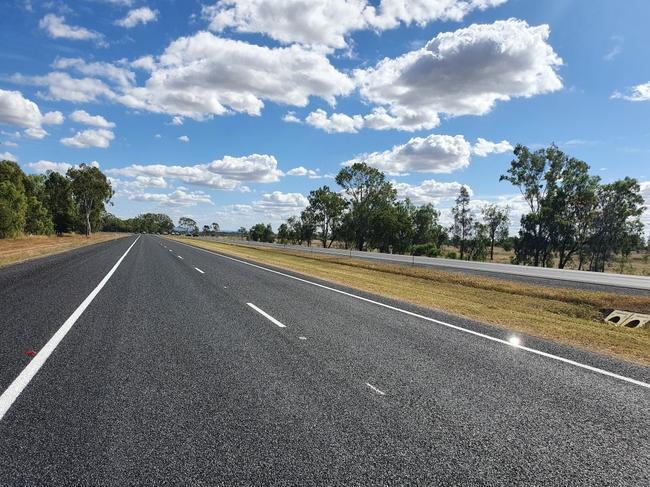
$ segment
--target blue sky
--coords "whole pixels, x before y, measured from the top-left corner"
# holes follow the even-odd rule
[[[515,219],[523,205],[514,188],[497,180],[509,165],[511,145],[522,143],[536,148],[554,142],[567,152],[588,162],[605,181],[630,176],[638,178],[650,203],[650,67],[648,59],[650,3],[643,0],[615,1],[521,0],[305,0],[152,1],[126,0],[22,1],[0,1],[0,156],[16,159],[27,172],[61,170],[79,163],[97,163],[111,178],[117,193],[111,211],[124,218],[148,211],[195,217],[202,224],[218,221],[225,230],[262,221],[277,223],[302,209],[309,191],[324,184],[336,187],[332,177],[347,161],[364,160],[387,172],[403,197],[409,196],[417,203],[434,202],[445,218],[460,185],[470,186],[477,209],[488,201],[511,205]]]

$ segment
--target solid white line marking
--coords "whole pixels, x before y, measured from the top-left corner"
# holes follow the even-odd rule
[[[256,306],[252,303],[247,303],[247,305],[276,325],[281,328],[285,328],[286,326],[276,319],[267,313]]]
[[[197,267],[194,267],[199,273],[204,274],[205,272]]]
[[[385,394],[385,393],[377,388],[371,384],[369,383],[367,383],[365,384],[375,392],[380,395],[384,396]]]
[[[306,340],[307,338],[303,336],[302,336],[297,337],[301,340]]]
[[[386,304],[367,298],[291,275],[232,257],[181,242],[176,242],[182,245],[214,255],[279,275],[334,292],[366,302],[370,303],[408,315],[476,336],[535,354],[541,356],[610,377],[646,388],[650,390],[650,383],[645,382],[610,372],[606,370],[584,364],[562,357],[521,345],[514,346],[510,341],[498,338],[445,322]]]
[[[86,309],[105,285],[117,269],[131,249],[139,239],[139,235],[116,263],[90,294],[84,300],[56,332],[19,375],[9,386],[0,397],[0,421],[17,398],[33,378]]]

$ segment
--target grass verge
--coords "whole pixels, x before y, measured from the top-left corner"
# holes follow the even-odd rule
[[[305,254],[300,252],[271,249],[261,249],[238,245],[181,238],[174,238],[195,246],[279,267],[372,293],[451,313],[509,329],[641,364],[650,367],[650,329],[631,329],[612,326],[603,322],[602,309],[615,308],[650,313],[650,297],[636,296],[548,287],[407,266],[369,262],[364,260]]]
[[[126,236],[122,233],[94,233],[89,239],[82,235],[72,234],[66,234],[60,237],[54,236],[30,236],[14,239],[0,239],[0,267],[32,259],[62,252],[73,249],[106,241]]]

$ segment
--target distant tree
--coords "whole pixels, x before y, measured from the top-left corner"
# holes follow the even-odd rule
[[[249,237],[248,230],[244,227],[243,226],[239,228],[237,232],[238,236],[243,239],[247,239]]]
[[[316,226],[314,214],[311,208],[309,207],[302,211],[300,217],[300,221],[301,241],[304,241],[310,247],[316,233]]]
[[[453,224],[451,228],[451,233],[455,244],[459,247],[460,255],[460,260],[464,259],[468,240],[471,238],[474,227],[474,218],[471,211],[470,204],[470,198],[468,189],[464,186],[462,186],[456,199],[455,205],[452,209],[453,220]]]
[[[467,250],[469,260],[481,261],[485,261],[487,257],[490,246],[490,239],[488,226],[479,222],[474,222],[473,226],[473,230],[471,233],[471,238],[467,244]]]
[[[248,232],[248,237],[251,239],[249,240],[263,242],[265,241],[265,233],[267,226],[263,223],[258,223],[250,228]]]
[[[209,236],[211,233],[211,227],[208,225],[204,225],[202,230],[202,234],[205,236]]]
[[[76,217],[76,209],[72,194],[71,181],[64,176],[56,172],[49,171],[46,176],[44,187],[46,204],[50,211],[55,231],[57,235],[72,231]]]
[[[440,213],[434,208],[432,204],[426,204],[417,208],[413,214],[413,225],[414,229],[413,242],[415,245],[419,245],[433,243],[439,250],[443,245],[448,237],[443,226],[439,224]]]
[[[68,170],[67,175],[71,181],[71,191],[78,210],[79,215],[83,218],[86,237],[91,234],[92,224],[94,221],[98,227],[101,221],[101,216],[105,210],[105,204],[109,203],[114,193],[110,183],[106,177],[97,167],[82,164],[77,168],[73,167]]]
[[[330,248],[335,238],[340,226],[343,213],[346,207],[346,203],[344,199],[326,185],[309,193],[308,199],[312,222],[319,228],[320,232],[319,236],[323,247]]]
[[[179,220],[179,225],[186,233],[191,235],[193,234],[197,234],[199,230],[198,231],[198,226],[195,220],[189,217],[181,217]]]
[[[220,227],[218,223],[217,222],[213,222],[211,225],[213,234],[213,236],[217,236],[220,230]]]
[[[510,221],[508,207],[500,207],[491,203],[482,208],[483,219],[486,226],[490,243],[490,260],[494,260],[494,250],[495,242],[505,240],[508,236],[508,229]]]
[[[282,223],[278,228],[277,237],[278,241],[282,244],[286,244],[289,240],[290,235],[289,228],[287,223]]]
[[[349,203],[350,220],[346,222],[348,226],[347,230],[354,232],[354,238],[357,249],[362,251],[372,231],[370,221],[379,221],[377,212],[386,212],[387,205],[393,204],[396,197],[396,191],[390,182],[386,181],[385,174],[361,161],[341,169],[336,177],[336,181],[343,189]]]
[[[25,193],[24,178],[24,174],[16,162],[4,160],[0,162],[0,238],[15,237],[23,232],[25,225],[27,213],[27,198]]]

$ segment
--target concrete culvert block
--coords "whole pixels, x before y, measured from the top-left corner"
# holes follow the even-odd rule
[[[614,310],[605,318],[605,322],[616,325],[620,325],[624,322],[631,316],[635,313],[624,311],[618,310]]]
[[[622,325],[629,328],[638,328],[646,326],[650,321],[650,315],[634,313],[625,320]]]

